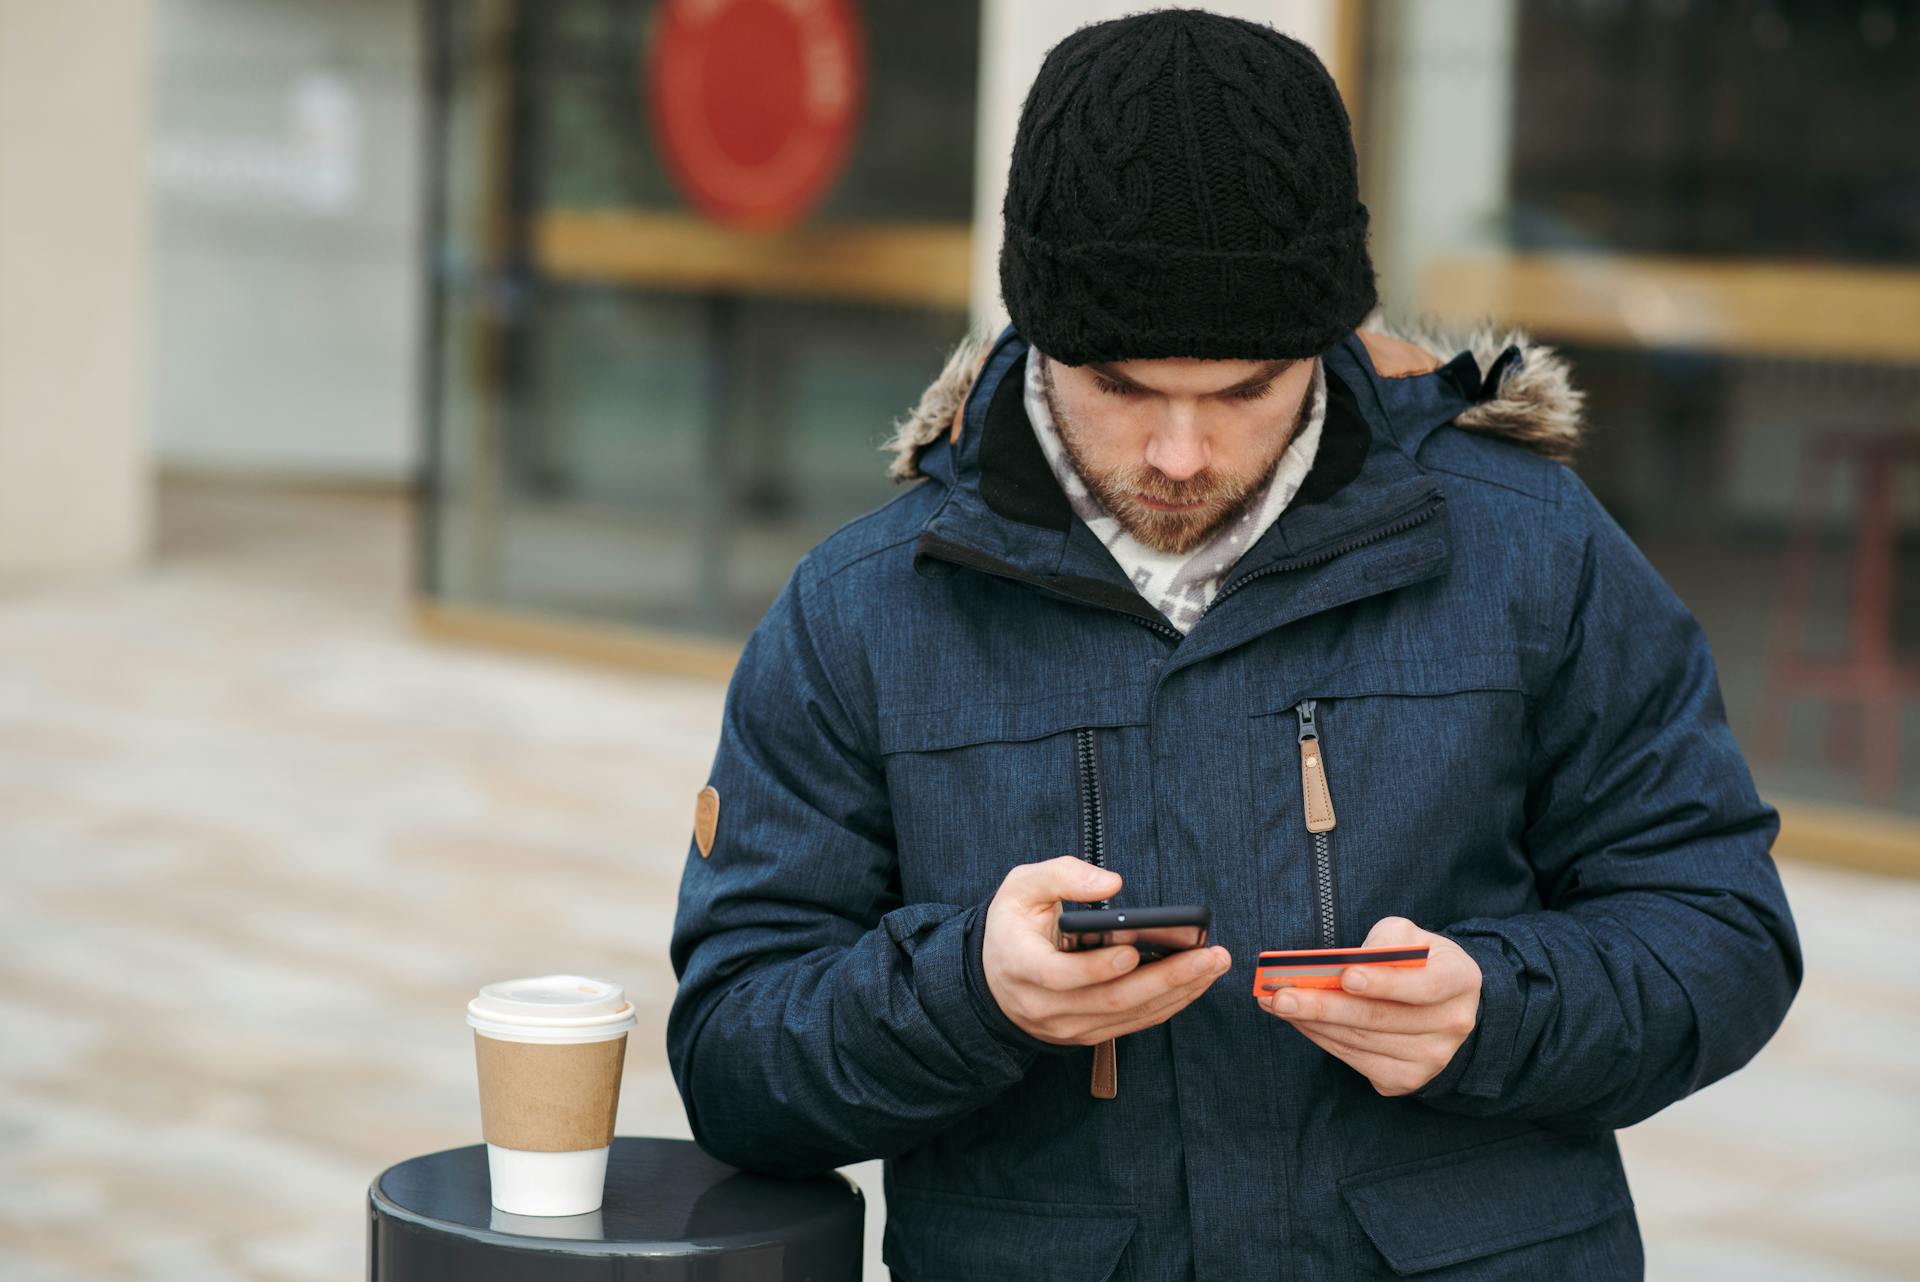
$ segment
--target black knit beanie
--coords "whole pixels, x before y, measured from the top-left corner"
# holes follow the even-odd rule
[[[1360,200],[1350,123],[1330,74],[1309,47],[1264,25],[1187,8],[1139,13],[1081,28],[1050,49],[1021,109],[1007,185],[1000,273],[1003,299],[1017,331],[1040,351],[1067,364],[1166,357],[1267,359],[1319,355],[1359,324],[1378,302],[1374,272],[1366,247],[1369,212]]]

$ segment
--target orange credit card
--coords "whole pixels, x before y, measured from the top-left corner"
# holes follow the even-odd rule
[[[1339,989],[1341,969],[1350,965],[1405,967],[1425,967],[1429,952],[1428,946],[1408,947],[1401,946],[1348,949],[1315,949],[1263,951],[1258,957],[1253,996],[1260,997],[1288,987],[1330,989]]]

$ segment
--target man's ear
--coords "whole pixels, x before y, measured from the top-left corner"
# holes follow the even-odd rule
[[[1358,332],[1376,372],[1382,377],[1393,378],[1417,376],[1441,367],[1444,362],[1438,357],[1412,342],[1376,331],[1364,330]]]

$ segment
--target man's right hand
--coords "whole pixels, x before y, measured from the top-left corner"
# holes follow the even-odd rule
[[[1227,949],[1217,946],[1185,951],[1142,966],[1133,945],[1114,945],[1089,951],[1063,952],[1054,943],[1054,924],[1062,901],[1089,902],[1112,898],[1123,884],[1120,875],[1070,855],[1011,868],[989,905],[984,923],[983,962],[990,993],[1003,1012],[1020,1028],[1042,1041],[1063,1045],[1092,1045],[1163,1022],[1198,998],[1231,964]]]

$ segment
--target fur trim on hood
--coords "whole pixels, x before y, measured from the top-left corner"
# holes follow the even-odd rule
[[[1461,428],[1513,441],[1555,461],[1569,462],[1583,441],[1585,393],[1572,384],[1570,367],[1564,356],[1517,329],[1502,329],[1489,321],[1461,328],[1444,327],[1426,321],[1390,322],[1377,318],[1362,325],[1361,333],[1375,332],[1415,344],[1433,356],[1436,366],[1461,351],[1471,351],[1482,378],[1509,344],[1519,347],[1521,359],[1506,370],[1493,396],[1462,411],[1452,422]],[[948,430],[976,376],[994,334],[970,332],[952,351],[944,367],[880,449],[893,457],[887,473],[896,483],[920,479],[918,460],[922,452]]]
[[[1573,385],[1570,364],[1554,347],[1539,342],[1520,329],[1502,328],[1487,320],[1462,327],[1445,327],[1423,320],[1396,322],[1380,320],[1362,326],[1362,332],[1372,331],[1411,342],[1443,362],[1461,351],[1471,351],[1482,378],[1508,345],[1518,346],[1520,359],[1506,371],[1492,396],[1465,409],[1452,421],[1456,426],[1518,443],[1551,460],[1569,463],[1583,442],[1585,393]]]

